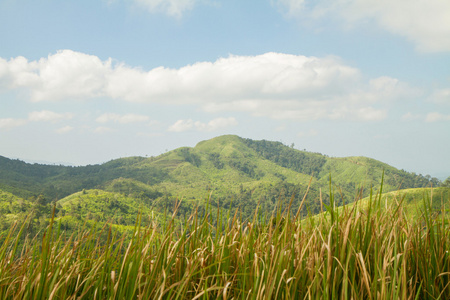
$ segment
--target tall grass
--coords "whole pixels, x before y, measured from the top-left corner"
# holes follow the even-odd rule
[[[261,212],[255,211],[253,220],[243,222],[237,212],[218,210],[202,216],[196,212],[181,222],[174,222],[174,217],[161,224],[154,223],[146,228],[141,227],[139,216],[132,237],[114,235],[110,227],[85,229],[68,237],[61,231],[53,217],[42,239],[20,238],[26,223],[13,227],[0,248],[0,299],[317,299],[450,299],[450,232],[445,208],[437,215],[431,209],[431,199],[424,197],[425,207],[420,217],[412,221],[404,216],[402,199],[385,204],[379,195],[371,196],[368,207],[361,208],[357,205],[339,210],[335,209],[333,195],[324,215],[300,220],[298,212],[278,211],[271,218],[263,218]],[[215,223],[211,221],[211,214],[216,214]]]

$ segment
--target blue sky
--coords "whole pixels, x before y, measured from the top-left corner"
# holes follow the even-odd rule
[[[295,147],[334,156],[368,156],[409,171],[445,178],[450,175],[450,26],[450,2],[446,0],[338,0],[262,0],[258,1],[182,0],[136,0],[62,1],[0,0],[0,155],[32,161],[81,165],[100,163],[119,157],[157,155],[180,146],[193,146],[200,141],[224,134],[235,134],[248,138],[281,141]]]

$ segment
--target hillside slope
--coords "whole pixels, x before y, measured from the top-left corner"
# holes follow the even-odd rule
[[[390,191],[405,188],[414,188],[440,184],[437,179],[406,172],[370,158],[362,157],[331,158],[321,154],[297,150],[277,142],[251,140],[232,135],[227,135],[200,142],[193,148],[184,147],[173,150],[159,156],[150,158],[132,157],[113,160],[104,164],[79,167],[55,166],[32,164],[0,157],[0,189],[24,198],[35,197],[42,194],[46,203],[54,201],[83,190],[96,189],[119,193],[151,203],[152,207],[160,211],[172,207],[177,198],[184,198],[179,212],[186,214],[194,207],[202,204],[212,195],[210,204],[234,208],[240,207],[244,212],[250,214],[258,204],[267,212],[272,211],[280,200],[283,206],[292,195],[296,195],[293,204],[294,208],[298,206],[311,181],[305,208],[316,213],[320,207],[320,196],[325,203],[328,197],[330,174],[333,182],[332,188],[338,196],[337,203],[354,201],[356,197],[367,195],[370,187],[379,185],[384,170],[384,191]]]
[[[440,213],[443,209],[448,210],[450,207],[450,188],[442,187],[438,188],[416,188],[393,191],[385,193],[381,196],[381,202],[385,207],[391,203],[399,204],[401,203],[407,217],[411,219],[418,219],[425,210],[428,204],[431,210],[436,213]],[[369,198],[364,198],[359,201],[358,206],[363,208],[369,206]],[[349,204],[350,208],[356,204]]]

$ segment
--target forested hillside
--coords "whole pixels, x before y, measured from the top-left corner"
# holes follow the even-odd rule
[[[239,208],[244,217],[250,216],[258,204],[263,213],[271,214],[278,203],[285,207],[293,195],[292,207],[296,210],[308,189],[303,214],[319,212],[322,202],[328,203],[330,188],[330,176],[337,204],[347,203],[368,195],[371,188],[378,189],[384,171],[384,191],[422,187],[436,186],[441,183],[437,179],[404,171],[375,160],[363,157],[332,158],[325,155],[298,150],[278,142],[252,140],[229,135],[201,142],[192,148],[184,147],[170,151],[157,157],[132,157],[113,160],[104,164],[76,167],[32,164],[0,157],[0,189],[11,199],[9,206],[3,203],[1,207],[11,207],[8,212],[2,208],[2,215],[16,215],[18,204],[25,212],[30,205],[37,205],[41,217],[46,210],[48,215],[52,204],[57,204],[58,214],[68,213],[80,218],[87,214],[90,206],[96,207],[95,214],[91,211],[90,216],[106,221],[113,212],[122,217],[128,212],[135,215],[138,210],[160,212],[171,211],[178,199],[183,199],[177,213],[181,216],[189,215],[196,206],[204,210],[208,198],[211,206],[235,209]],[[129,224],[128,218],[114,219],[118,224]],[[78,195],[74,201],[67,200],[71,194]],[[100,204],[106,201],[108,205]]]

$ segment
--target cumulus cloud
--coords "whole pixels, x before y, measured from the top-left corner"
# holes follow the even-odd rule
[[[5,130],[21,126],[27,123],[27,121],[22,119],[6,118],[2,119],[0,119],[0,130],[5,129]]]
[[[398,0],[394,1],[384,0],[320,0],[316,1],[308,0],[274,0],[277,4],[285,8],[290,16],[297,16],[303,19],[323,19],[336,18],[347,26],[357,26],[372,20],[380,27],[392,33],[403,36],[412,41],[420,51],[433,52],[446,51],[450,51],[450,1],[446,0]]]
[[[106,77],[111,70],[111,60],[101,61],[98,57],[68,50],[64,50],[37,61],[33,61],[29,62],[26,58],[20,56],[7,61],[0,58],[0,87],[15,88],[27,88],[30,92],[30,99],[35,102],[47,100],[55,100],[79,98],[83,99],[103,96],[104,85],[106,81]]]
[[[178,132],[182,132],[192,130],[194,129],[198,131],[205,131],[210,132],[220,130],[229,127],[238,125],[238,121],[233,117],[225,118],[221,117],[212,120],[207,123],[205,123],[198,121],[193,121],[192,119],[184,120],[179,120],[169,127],[167,131]]]
[[[113,113],[105,113],[100,116],[95,120],[100,123],[114,122],[123,124],[132,123],[145,122],[149,120],[149,117],[144,115],[132,114],[126,114],[122,115]]]
[[[147,9],[152,13],[159,13],[161,12],[173,17],[180,18],[183,14],[185,12],[192,9],[195,4],[199,2],[198,0],[134,0],[135,3]]]
[[[72,118],[73,114],[69,113],[65,113],[63,114],[45,110],[42,111],[37,111],[29,113],[28,118],[31,122],[32,121],[55,122],[63,120],[67,120]]]
[[[450,115],[440,114],[442,113],[436,112],[431,112],[426,115],[425,121],[428,122],[448,121],[450,121]]]
[[[158,103],[166,105],[194,105],[206,112],[238,111],[278,119],[312,120],[323,119],[337,119],[380,120],[386,116],[385,104],[391,101],[417,94],[417,90],[410,87],[397,79],[385,76],[366,80],[359,70],[344,63],[337,57],[326,57],[322,58],[278,53],[267,53],[255,56],[231,56],[219,59],[214,62],[200,62],[177,69],[159,67],[147,71],[137,68],[133,68],[120,63],[112,63],[112,59],[102,61],[97,57],[68,50],[64,50],[37,61],[29,62],[22,57],[0,62],[0,88],[13,89],[21,88],[29,90],[31,101],[82,99],[105,97],[132,102],[147,103]],[[114,121],[123,123],[144,120],[146,116],[109,114],[99,117],[98,122]]]

